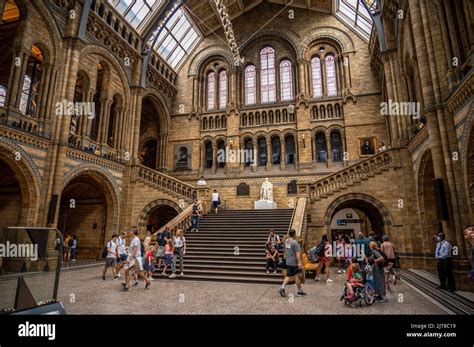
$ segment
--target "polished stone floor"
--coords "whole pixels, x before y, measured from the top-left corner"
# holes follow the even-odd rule
[[[395,291],[387,296],[388,302],[354,308],[345,306],[339,299],[345,275],[333,275],[334,283],[307,281],[303,289],[309,294],[305,297],[297,297],[295,285],[287,287],[287,294],[295,294],[286,298],[279,297],[277,285],[246,284],[176,280],[161,278],[153,281],[150,290],[144,290],[144,282],[127,292],[121,292],[120,280],[114,281],[108,272],[106,282],[101,279],[101,266],[63,272],[61,276],[59,294],[68,314],[238,314],[434,314],[446,314],[443,310],[403,282],[397,284]]]

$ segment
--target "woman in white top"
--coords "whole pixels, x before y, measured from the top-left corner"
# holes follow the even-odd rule
[[[143,244],[144,246],[144,250],[146,253],[150,247],[152,239],[152,235],[151,231],[147,231],[147,235],[144,240]]]
[[[215,210],[215,214],[217,214],[218,210],[218,207],[220,203],[220,198],[219,194],[215,188],[214,191],[212,194],[212,203]]]
[[[182,229],[178,229],[175,236],[173,237],[174,251],[173,257],[172,260],[172,273],[169,278],[175,278],[176,276],[175,271],[176,273],[176,264],[178,257],[179,257],[181,276],[184,276],[184,274],[183,259],[186,252],[186,240],[183,234],[183,230]]]

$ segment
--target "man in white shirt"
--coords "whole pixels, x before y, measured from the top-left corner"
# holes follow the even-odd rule
[[[455,283],[452,268],[452,246],[447,240],[446,242],[444,233],[440,233],[435,237],[437,242],[435,253],[435,257],[437,262],[437,267],[440,284],[437,289],[447,289],[452,292],[455,291]],[[447,286],[445,285],[447,280]]]
[[[118,237],[116,242],[117,246],[117,255],[118,253],[117,262],[116,273],[118,277],[121,277],[120,271],[122,270],[124,263],[127,259],[125,243],[126,243],[125,238],[127,233],[123,232],[122,233],[119,237]]]
[[[115,270],[117,255],[117,247],[116,243],[117,237],[118,235],[114,233],[111,240],[107,242],[107,253],[105,265],[103,270],[103,274],[102,279],[105,280],[105,276],[108,268],[111,267],[114,278],[115,279],[117,278],[116,273],[116,268]]]
[[[204,181],[204,176],[200,176],[202,177],[197,181],[197,185],[199,186],[203,186],[207,184],[205,180]]]
[[[151,282],[148,280],[143,272],[143,260],[141,250],[141,242],[138,236],[138,229],[130,229],[129,234],[132,239],[129,248],[129,256],[126,262],[125,280],[125,284],[123,284],[123,291],[128,291],[130,287],[130,270],[132,269],[135,273],[136,276],[144,280],[146,284],[144,289],[149,289]]]
[[[218,210],[218,206],[220,205],[220,198],[219,194],[215,188],[214,191],[212,194],[212,203],[215,210],[215,214],[217,214]]]

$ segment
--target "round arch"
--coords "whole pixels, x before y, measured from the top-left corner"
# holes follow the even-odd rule
[[[33,169],[30,163],[31,159],[24,151],[15,151],[4,144],[0,142],[0,161],[4,162],[7,168],[13,172],[14,177],[18,183],[20,190],[21,203],[18,221],[18,225],[27,226],[31,226],[36,225],[39,203],[41,180],[40,182],[34,172],[38,170],[34,164],[34,168]],[[20,160],[17,160],[16,153],[20,153]],[[2,176],[2,180],[6,179]]]
[[[137,219],[137,226],[140,233],[145,233],[147,230],[149,218],[154,211],[163,206],[166,206],[175,210],[177,216],[183,209],[179,207],[180,206],[173,201],[168,199],[157,199],[147,204],[142,210],[139,215]],[[162,223],[170,222],[168,220]]]
[[[338,46],[338,48],[342,50],[342,53],[348,52],[352,52],[356,49],[353,40],[349,35],[338,28],[330,26],[322,26],[314,29],[305,34],[303,38],[299,43],[298,48],[299,55],[298,56],[299,59],[307,59],[310,57],[307,57],[309,51],[312,47],[317,41],[322,41],[326,40],[332,42]]]
[[[202,66],[211,59],[216,58],[214,57],[219,57],[226,61],[229,67],[234,66],[233,59],[232,55],[227,46],[219,45],[213,45],[206,48],[195,54],[189,66],[188,72],[188,76],[198,75]]]
[[[390,234],[390,227],[394,224],[392,215],[385,205],[378,200],[368,195],[361,193],[351,193],[342,196],[333,201],[327,208],[324,218],[324,224],[327,233],[329,231],[332,219],[337,212],[345,208],[355,208],[366,214],[370,221],[372,229],[380,236],[384,234]]]

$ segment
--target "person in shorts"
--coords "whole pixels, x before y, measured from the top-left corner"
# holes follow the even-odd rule
[[[111,240],[107,242],[107,253],[105,265],[103,270],[103,274],[102,279],[105,280],[105,276],[108,268],[111,267],[114,278],[115,279],[117,278],[116,271],[115,266],[116,268],[117,250],[117,246],[116,242],[118,235],[114,233]]]
[[[126,248],[125,243],[126,245],[126,239],[125,241],[126,234],[125,232],[121,232],[123,233],[118,237],[116,242],[117,246],[117,254],[118,252],[117,262],[116,273],[118,277],[122,277],[120,273],[123,267],[124,263],[127,259],[127,255]]]
[[[145,283],[145,289],[149,289],[151,283],[149,279],[147,279],[145,273],[144,275],[143,259],[141,251],[141,242],[138,236],[138,229],[130,229],[129,233],[132,239],[129,248],[129,255],[124,266],[126,270],[125,273],[125,284],[123,284],[123,291],[128,291],[130,288],[130,278],[133,271],[137,277],[143,279]]]
[[[285,277],[279,292],[282,297],[286,297],[286,285],[291,281],[289,280],[294,280],[298,289],[297,296],[303,296],[307,294],[302,290],[301,282],[299,274],[303,270],[303,265],[301,255],[301,247],[295,239],[295,235],[296,233],[294,229],[291,229],[288,234],[289,238],[286,239],[284,243],[284,254],[286,261],[286,267],[287,273]]]
[[[164,230],[160,233],[158,234],[157,239],[157,248],[156,257],[158,260],[157,269],[161,268],[162,261],[164,257],[165,253],[165,247],[169,239],[171,239],[171,231],[169,225],[164,225]]]
[[[212,204],[216,215],[218,212],[218,208],[220,204],[220,196],[217,190],[215,188],[214,191],[212,194]]]

